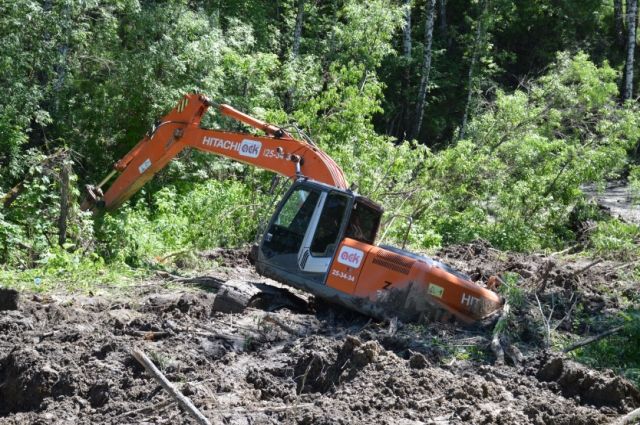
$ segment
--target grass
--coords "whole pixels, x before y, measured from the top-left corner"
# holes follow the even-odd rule
[[[151,269],[134,269],[123,263],[112,263],[107,265],[98,257],[82,257],[72,253],[60,252],[44,258],[36,268],[24,270],[6,269],[0,269],[0,287],[11,288],[21,291],[26,291],[42,293],[47,292],[54,292],[60,290],[75,292],[92,293],[102,287],[116,287],[125,288],[150,275]]]

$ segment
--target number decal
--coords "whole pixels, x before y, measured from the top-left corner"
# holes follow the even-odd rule
[[[346,280],[351,282],[355,282],[355,278],[354,276],[335,269],[332,269],[331,273],[332,275],[341,279]]]

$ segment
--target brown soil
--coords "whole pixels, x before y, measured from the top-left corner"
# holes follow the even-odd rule
[[[177,282],[158,279],[119,294],[85,296],[70,294],[41,295],[0,292],[0,424],[195,423],[169,397],[129,353],[134,346],[142,349],[177,387],[214,423],[239,424],[374,424],[604,424],[640,405],[640,392],[629,382],[609,372],[591,370],[563,356],[543,350],[534,311],[522,307],[513,321],[511,338],[525,355],[523,363],[495,366],[488,346],[492,329],[465,329],[450,323],[413,324],[379,323],[353,313],[316,302],[305,294],[290,292],[290,303],[257,302],[243,311],[222,313],[219,307],[225,281],[232,279],[257,284],[268,281],[255,275],[244,260],[234,263],[234,253],[223,251],[211,255],[218,265],[205,276]],[[604,314],[617,308],[616,297],[602,288],[616,273],[610,264],[602,263],[576,275],[590,261],[569,263],[549,258],[500,253],[481,242],[444,249],[439,256],[481,281],[493,274],[512,271],[521,275],[523,288],[540,287],[540,297],[554,300],[557,310],[551,316],[569,329],[576,328],[570,308],[577,296],[589,312]]]

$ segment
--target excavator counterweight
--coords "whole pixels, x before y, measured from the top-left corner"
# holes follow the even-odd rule
[[[376,203],[349,190],[344,173],[332,158],[313,144],[296,139],[283,129],[245,114],[227,105],[216,105],[220,113],[262,131],[265,135],[201,128],[201,119],[213,103],[201,94],[188,94],[144,136],[133,149],[114,165],[114,169],[98,186],[89,186],[83,208],[113,210],[128,199],[181,151],[188,147],[229,158],[283,175],[292,180],[292,185],[274,213],[257,249],[256,270],[262,275],[363,313],[380,318],[397,317],[410,322],[424,317],[455,317],[467,324],[489,317],[502,308],[502,298],[492,290],[475,283],[467,276],[434,259],[389,246],[376,246],[375,242],[383,211]],[[102,188],[115,174],[119,174],[104,193]]]

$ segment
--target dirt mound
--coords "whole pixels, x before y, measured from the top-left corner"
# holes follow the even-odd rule
[[[564,397],[575,397],[583,403],[599,407],[606,406],[614,407],[622,411],[640,406],[640,391],[628,382],[618,376],[601,374],[587,368],[577,363],[560,357],[553,357],[543,362],[536,375],[539,380],[546,382],[555,382]]]
[[[377,341],[368,341],[364,343],[355,336],[347,336],[343,344],[332,353],[323,353],[319,350],[310,350],[296,362],[294,369],[298,393],[318,392],[323,393],[343,382],[352,380],[360,370],[370,363],[374,363],[379,355],[386,355],[386,352]]]
[[[69,385],[60,379],[60,373],[56,370],[35,350],[29,348],[13,351],[0,361],[0,398],[3,402],[0,406],[0,416],[15,411],[26,411],[38,409],[45,398],[56,394],[61,395],[67,393]]]
[[[18,307],[18,301],[19,295],[17,291],[10,289],[0,288],[0,311],[12,310],[16,310]]]
[[[229,267],[233,268],[238,267],[251,267],[249,256],[250,252],[250,247],[247,246],[239,249],[231,248],[218,248],[200,253],[201,256],[209,260],[215,261],[221,267]]]

